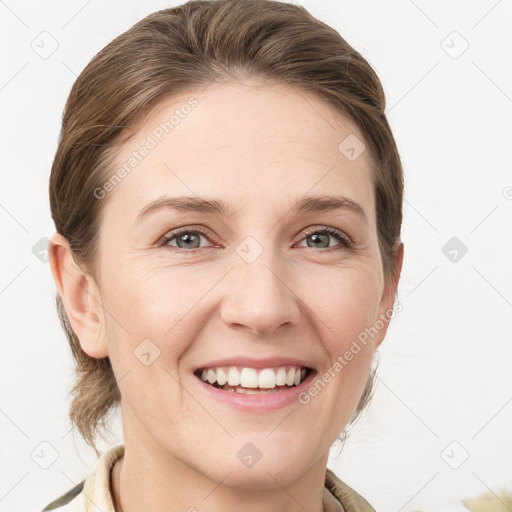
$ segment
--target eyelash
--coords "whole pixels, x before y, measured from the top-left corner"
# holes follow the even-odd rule
[[[303,238],[300,241],[314,234],[328,234],[335,238],[340,242],[340,246],[324,248],[321,251],[340,250],[351,250],[353,247],[353,243],[349,237],[342,232],[332,227],[325,226],[325,227],[318,229],[318,228],[305,233]],[[203,228],[196,228],[192,229],[188,228],[184,228],[173,231],[166,236],[157,244],[160,246],[166,246],[171,241],[175,239],[180,235],[185,233],[192,234],[200,234],[209,239],[213,238],[207,230]],[[182,253],[192,253],[204,249],[209,249],[207,248],[196,248],[188,250],[177,247],[171,246],[176,251]],[[313,249],[313,247],[309,247],[308,248]]]

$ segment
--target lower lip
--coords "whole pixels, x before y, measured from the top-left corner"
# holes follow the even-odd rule
[[[234,391],[226,391],[206,383],[198,377],[194,375],[199,384],[201,389],[210,397],[233,408],[246,411],[262,411],[275,410],[283,408],[294,403],[301,404],[297,396],[307,389],[313,380],[316,372],[311,369],[309,374],[304,381],[297,385],[281,391],[272,393],[250,394],[245,394]]]

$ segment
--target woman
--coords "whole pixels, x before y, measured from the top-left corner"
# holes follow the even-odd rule
[[[383,88],[371,67],[339,34],[298,6],[266,0],[194,1],[152,14],[115,39],[94,57],[74,84],[65,108],[61,135],[50,178],[51,209],[57,231],[50,242],[52,272],[58,289],[57,307],[76,360],[77,376],[70,416],[86,441],[95,449],[94,439],[109,412],[120,404],[124,443],[105,452],[87,479],[44,509],[61,511],[220,510],[359,511],[373,510],[367,501],[326,468],[329,450],[340,433],[342,441],[371,396],[376,350],[384,338],[390,320],[403,257],[401,240],[403,177],[399,155],[385,115]]]

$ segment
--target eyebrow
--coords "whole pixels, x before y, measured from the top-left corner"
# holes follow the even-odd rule
[[[185,212],[196,212],[230,217],[237,214],[238,210],[232,208],[221,200],[203,198],[191,196],[172,197],[164,196],[155,200],[144,207],[138,215],[136,220],[139,222],[145,217],[154,212],[163,209],[173,209]],[[368,226],[368,220],[364,209],[356,202],[348,198],[341,196],[306,196],[296,201],[290,210],[295,214],[317,212],[321,211],[348,210],[356,213]]]

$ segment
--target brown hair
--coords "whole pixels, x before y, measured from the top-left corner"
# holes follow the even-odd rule
[[[96,266],[99,227],[105,200],[99,201],[93,192],[112,174],[111,165],[117,148],[142,125],[143,119],[164,99],[211,83],[218,76],[237,78],[256,77],[288,84],[300,90],[315,94],[352,119],[360,129],[374,165],[373,176],[379,246],[386,280],[395,277],[395,244],[399,241],[402,219],[403,173],[395,141],[385,115],[385,96],[378,77],[368,62],[332,28],[317,19],[301,6],[270,0],[194,0],[177,7],[165,9],[151,14],[114,39],[93,58],[75,81],[65,105],[59,142],[51,172],[49,191],[52,215],[57,231],[68,240],[76,262],[96,278],[100,270]],[[75,359],[77,379],[73,388],[70,418],[88,444],[98,453],[94,440],[108,412],[120,403],[120,394],[109,358],[95,359],[84,353],[70,325],[59,294],[56,295],[57,309]],[[349,424],[354,422],[370,398],[376,369],[372,366],[367,385]]]

